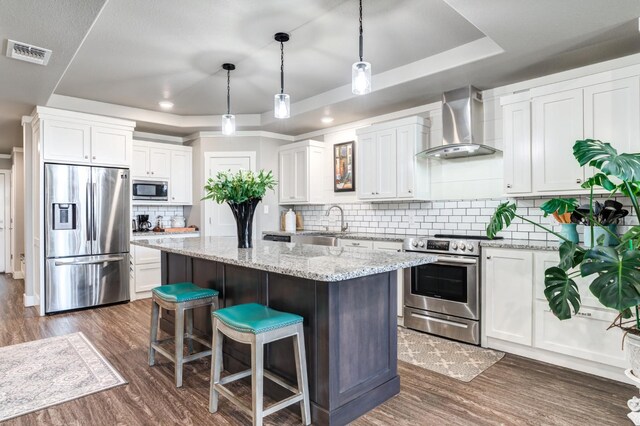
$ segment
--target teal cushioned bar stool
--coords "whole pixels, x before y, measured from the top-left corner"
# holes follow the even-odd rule
[[[201,288],[192,283],[176,283],[178,284],[163,285],[152,289],[152,311],[150,332],[149,365],[153,366],[155,362],[155,351],[174,362],[176,387],[182,387],[182,380],[183,364],[212,354],[210,341],[193,335],[193,309],[209,305],[213,313],[218,307],[218,290]],[[160,308],[175,311],[175,337],[157,341],[159,313]],[[175,353],[172,354],[161,346],[164,343],[175,338]],[[207,350],[193,353],[193,341],[197,341],[209,349]],[[184,342],[185,336],[188,340],[188,354],[184,357]],[[187,332],[185,335],[185,315],[187,319]]]
[[[254,425],[262,425],[264,417],[288,406],[299,402],[304,426],[311,423],[307,372],[303,328],[303,318],[297,315],[278,311],[259,304],[252,303],[223,308],[212,313],[213,329],[213,354],[210,393],[210,412],[215,413],[218,408],[219,393],[223,395],[248,414],[252,416]],[[289,385],[283,379],[263,369],[264,344],[292,336],[297,376],[297,388]],[[242,343],[251,345],[252,368],[245,371],[233,374],[221,379],[223,335]],[[293,395],[265,409],[263,407],[263,382],[264,376],[293,393]],[[250,375],[252,379],[252,408],[248,407],[223,386],[224,385]]]

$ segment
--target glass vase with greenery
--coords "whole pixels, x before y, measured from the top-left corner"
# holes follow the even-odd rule
[[[252,248],[252,225],[255,209],[268,190],[274,190],[277,184],[272,172],[261,171],[257,173],[246,170],[241,170],[235,173],[228,171],[219,172],[215,178],[209,178],[205,186],[205,195],[201,200],[213,200],[219,204],[226,202],[232,210],[237,226],[238,248]]]
[[[575,281],[576,277],[594,277],[589,286],[590,291],[604,307],[616,310],[619,314],[612,325],[640,336],[640,317],[637,312],[640,301],[640,226],[633,226],[621,236],[616,235],[596,220],[594,212],[594,189],[602,188],[608,192],[610,197],[620,194],[629,198],[639,222],[640,210],[637,205],[640,192],[640,154],[619,153],[610,144],[591,139],[577,140],[573,147],[573,155],[580,165],[594,168],[596,173],[580,186],[589,190],[589,212],[582,214],[591,226],[591,246],[584,247],[569,240],[545,226],[517,213],[517,205],[513,202],[504,202],[498,206],[487,228],[487,237],[494,238],[499,231],[507,228],[515,217],[534,225],[556,236],[560,240],[558,265],[545,270],[545,296],[554,315],[561,320],[566,320],[579,313],[581,304],[580,289]],[[571,213],[576,211],[578,204],[574,198],[553,198],[541,205],[545,215]],[[611,235],[615,244],[611,246],[602,246],[602,238],[594,242],[594,226],[599,227]]]

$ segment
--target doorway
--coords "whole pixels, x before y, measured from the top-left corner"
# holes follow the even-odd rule
[[[0,273],[12,272],[10,254],[10,210],[11,206],[10,191],[10,187],[11,173],[8,171],[0,171],[0,201],[2,204],[0,207]]]
[[[256,152],[250,151],[248,152],[205,152],[204,157],[205,182],[210,177],[214,178],[220,171],[230,171],[234,173],[240,170],[245,170],[256,171]],[[204,236],[237,236],[236,223],[230,208],[225,204],[218,204],[214,201],[206,200],[204,206]]]

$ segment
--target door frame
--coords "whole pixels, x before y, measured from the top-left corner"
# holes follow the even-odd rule
[[[214,152],[204,152],[203,157],[203,183],[206,183],[207,179],[210,177],[208,171],[208,164],[212,158],[226,158],[249,157],[250,161],[250,171],[257,172],[257,164],[256,159],[257,155],[256,151],[216,151]],[[206,200],[201,201],[202,227],[202,236],[210,236],[210,227],[209,218],[211,206],[211,203],[216,201]],[[253,231],[255,234],[255,226]]]
[[[11,212],[12,207],[11,184],[11,178],[12,174],[10,170],[2,169],[0,171],[0,175],[4,175],[5,182],[4,183],[4,198],[2,201],[4,205],[4,219],[5,223],[4,228],[5,234],[4,239],[5,269],[2,273],[13,273],[13,267],[11,259],[11,253],[12,249],[11,242],[11,233],[13,232],[13,228]]]

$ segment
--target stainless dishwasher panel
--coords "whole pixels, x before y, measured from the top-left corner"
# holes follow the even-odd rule
[[[47,259],[46,265],[47,271],[45,285],[46,300],[45,307],[46,313],[50,313],[126,301],[129,301],[129,254],[118,254],[120,255],[90,256],[51,259]]]

